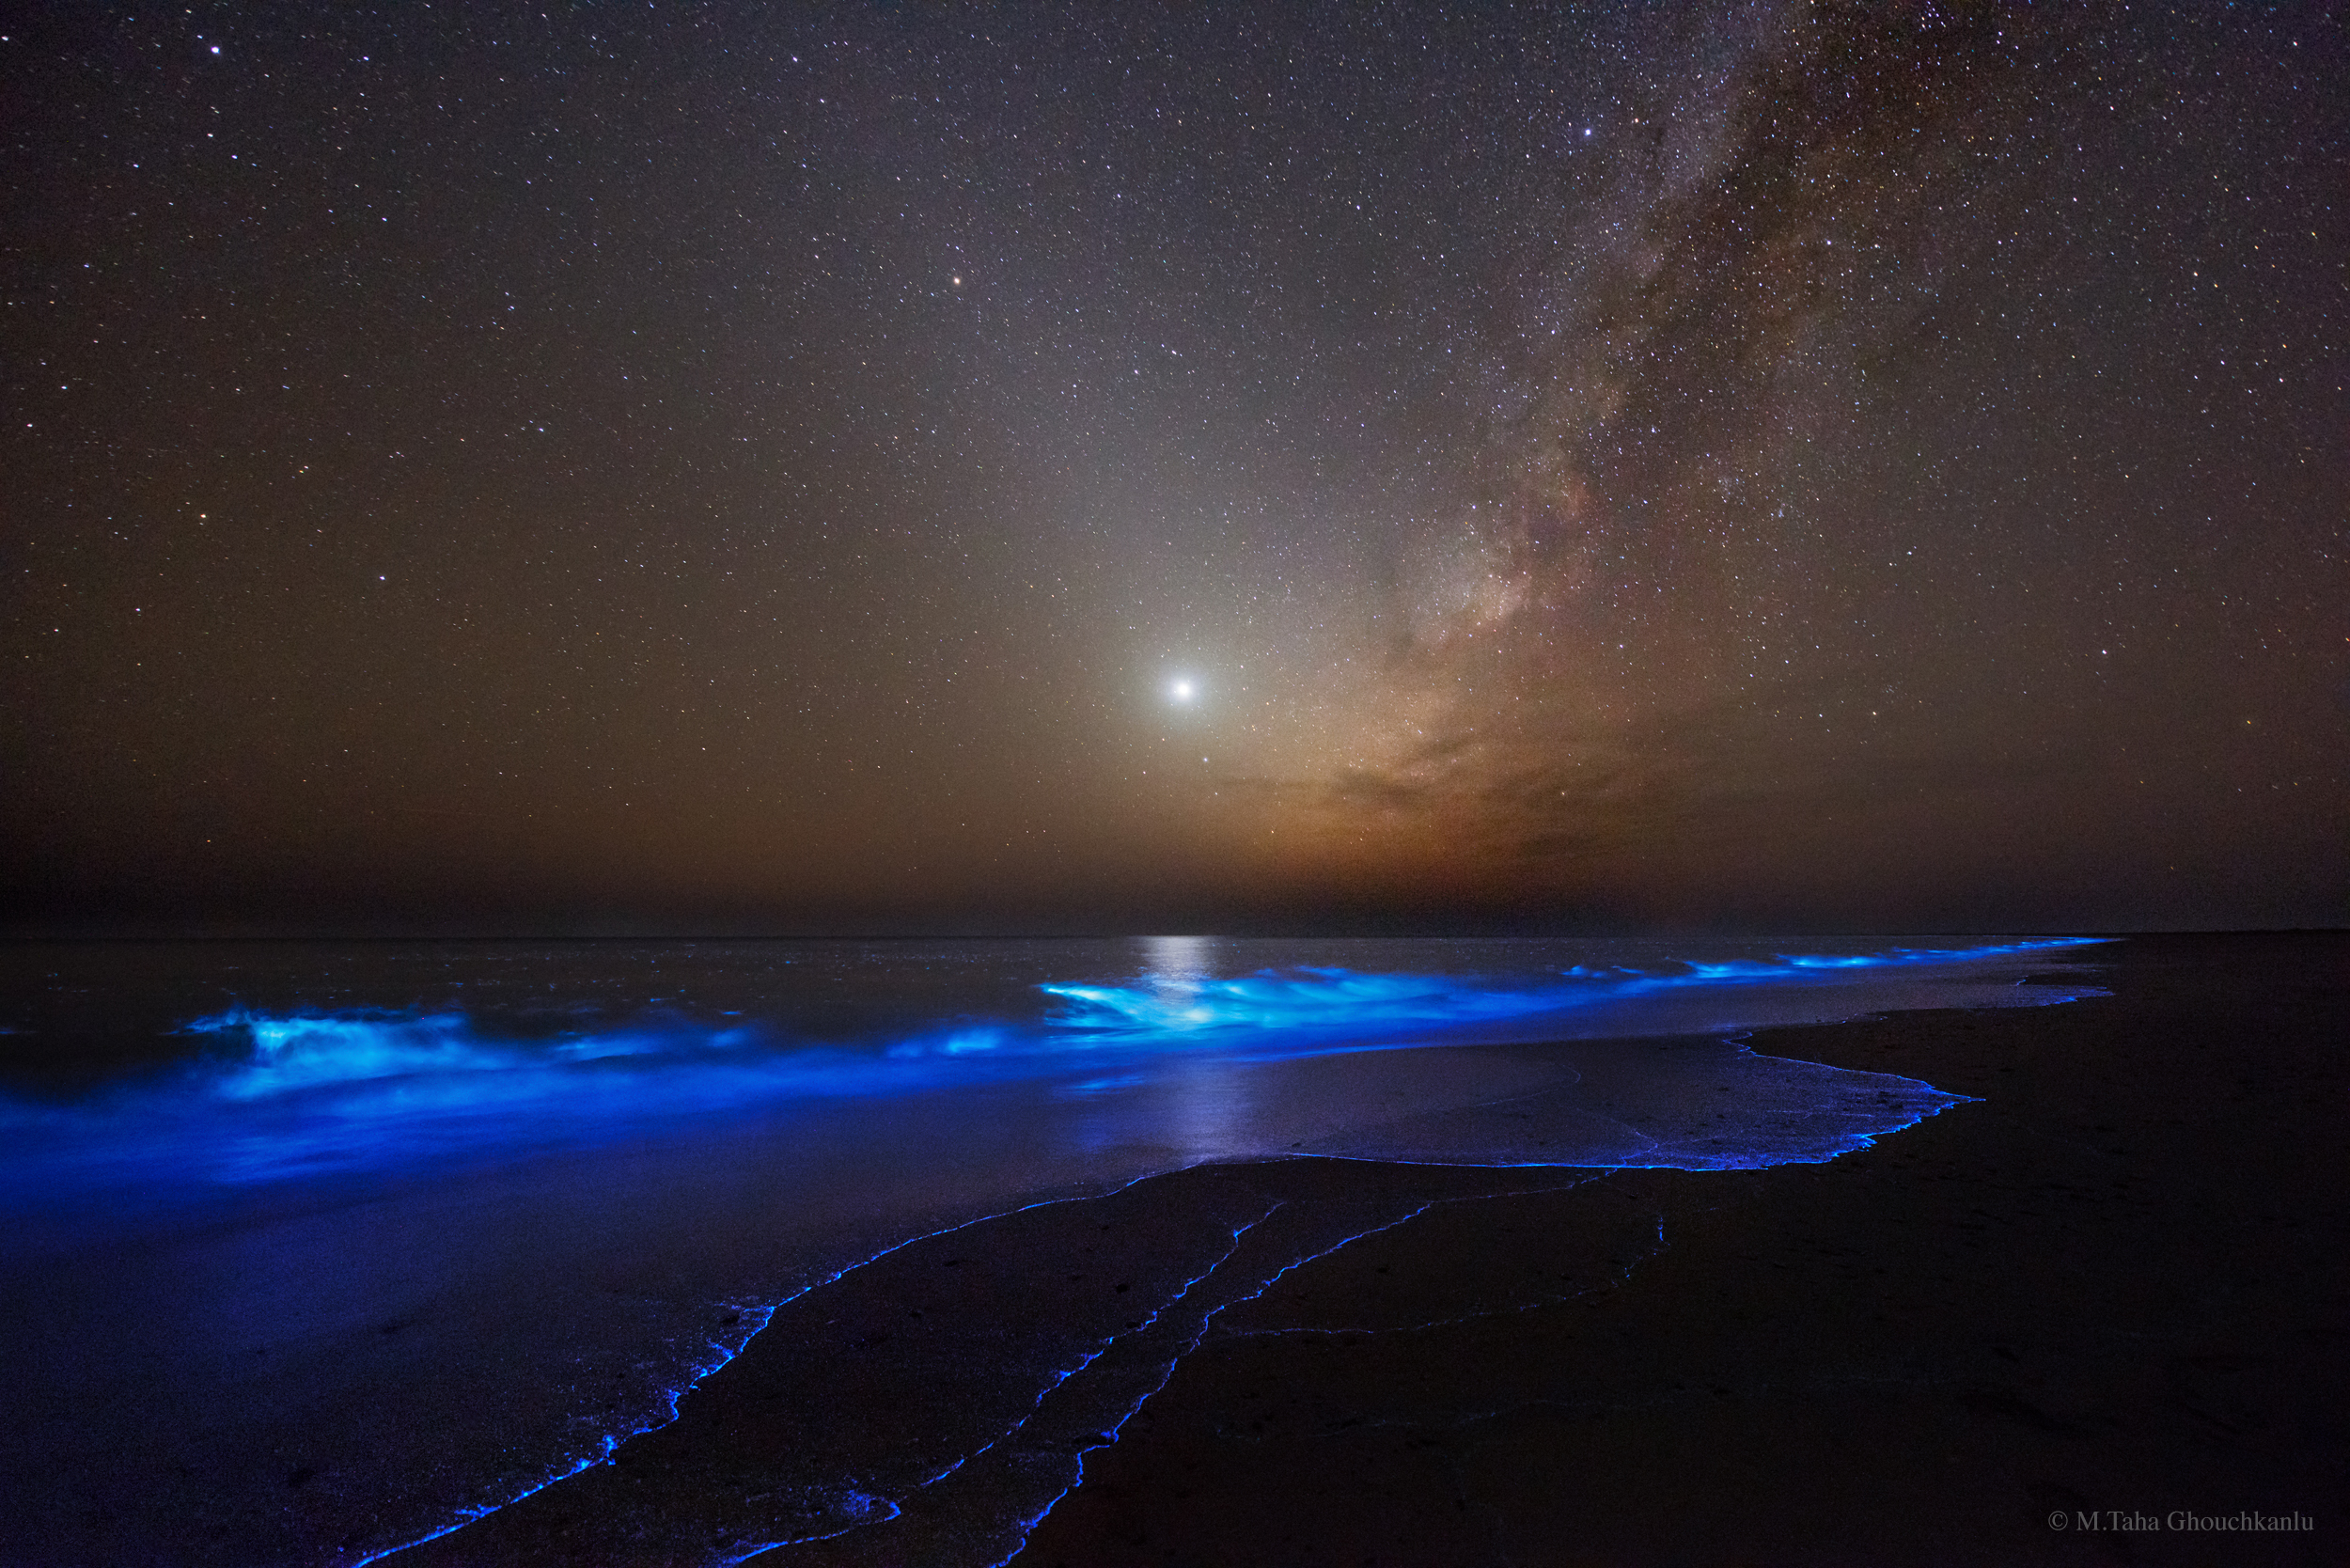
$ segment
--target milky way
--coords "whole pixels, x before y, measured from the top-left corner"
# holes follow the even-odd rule
[[[1130,15],[1122,7],[970,17],[730,8],[358,17],[333,7],[41,17],[7,38],[6,314],[8,879],[18,926],[899,929],[1432,924],[1911,928],[2265,924],[2337,918],[2350,878],[2340,824],[2349,747],[2341,18],[2330,8],[1763,5]]]

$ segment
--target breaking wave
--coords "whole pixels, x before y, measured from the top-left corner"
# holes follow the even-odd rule
[[[271,1011],[241,1007],[188,1021],[180,1031],[214,1046],[203,1059],[70,1106],[0,1104],[0,1121],[52,1177],[64,1166],[151,1180],[160,1168],[237,1184],[538,1148],[591,1146],[644,1137],[705,1117],[1031,1081],[1060,1099],[1136,1097],[1174,1077],[1210,1068],[1428,1046],[1715,1031],[1774,1022],[1846,1017],[1893,1005],[1872,978],[2078,947],[2087,939],[2053,938],[1956,949],[1904,948],[1856,955],[1799,954],[1641,968],[1583,965],[1517,977],[1297,966],[1229,978],[1166,969],[1127,983],[1041,983],[1028,1017],[953,1018],[876,1038],[810,1041],[758,1019],[643,1022],[540,1039],[504,1037],[463,1010]],[[2032,999],[2056,1002],[2085,993],[2051,988]]]

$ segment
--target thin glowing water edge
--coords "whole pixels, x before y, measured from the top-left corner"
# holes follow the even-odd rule
[[[1914,1008],[2047,1005],[2088,995],[2071,941],[1701,949],[1682,963],[1650,944],[1487,942],[1294,943],[1167,939],[1135,944],[796,945],[175,949],[155,996],[156,1054],[92,1087],[0,1103],[0,1342],[28,1412],[1,1454],[0,1559],[354,1564],[415,1547],[426,1560],[499,1560],[462,1544],[542,1498],[587,1487],[729,1359],[768,1347],[792,1388],[806,1368],[835,1366],[850,1383],[808,1407],[760,1403],[759,1419],[827,1438],[775,1457],[762,1489],[688,1487],[668,1561],[725,1562],[770,1543],[882,1526],[907,1497],[964,1487],[972,1549],[901,1552],[907,1561],[997,1561],[1184,1351],[1289,1269],[1446,1202],[1454,1216],[1505,1188],[1584,1184],[1617,1167],[1733,1169],[1833,1158],[1963,1102],[1931,1084],[1749,1051],[1742,1030]],[[919,1360],[909,1299],[994,1268],[997,1317],[950,1323],[972,1349],[947,1362]],[[1122,1236],[1131,1292],[1070,1297],[1061,1256]],[[125,960],[108,950],[80,974],[40,958],[57,996],[103,997]],[[1331,1184],[1332,1161],[1382,1162]],[[863,1399],[853,1432],[825,1412]],[[1592,1237],[1598,1258],[1644,1255]]]

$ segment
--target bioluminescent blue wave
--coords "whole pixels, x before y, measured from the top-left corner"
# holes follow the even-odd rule
[[[886,1099],[1022,1080],[1049,1080],[1067,1098],[1134,1094],[1168,1076],[1216,1062],[1268,1062],[1338,1052],[1732,1027],[1774,1020],[1770,1010],[1742,996],[2071,949],[2088,939],[2052,938],[1944,949],[1907,948],[1858,954],[1799,954],[1634,968],[1575,964],[1543,976],[1364,971],[1315,964],[1227,978],[1178,974],[1120,983],[1042,982],[1030,1017],[947,1019],[893,1038],[799,1041],[759,1020],[646,1022],[538,1040],[494,1037],[464,1011],[364,1009],[275,1013],[242,1007],[187,1022],[183,1034],[243,1049],[71,1107],[0,1105],[0,1119],[51,1167],[133,1180],[162,1172],[235,1183],[293,1178],[506,1148],[584,1146],[650,1134],[701,1118],[851,1099]],[[1846,1016],[1878,1004],[1862,990],[1813,1008],[1806,1016]]]
[[[623,1443],[677,1419],[680,1397],[772,1322],[816,1344],[859,1275],[899,1258],[905,1291],[925,1294],[962,1254],[905,1260],[1016,1215],[1139,1193],[1147,1184],[1314,1157],[1436,1168],[1471,1184],[1634,1167],[1720,1171],[1833,1159],[1965,1102],[1918,1080],[1760,1054],[1736,1042],[1748,1029],[1916,1008],[2049,1005],[2096,992],[2049,974],[2076,939],[1784,952],[1724,944],[1679,962],[1650,944],[1476,942],[1283,943],[1174,938],[1115,943],[560,948],[239,949],[183,981],[146,1026],[144,1064],[64,1092],[0,1096],[0,1230],[11,1262],[2,1350],[37,1383],[39,1466],[10,1482],[61,1529],[81,1529],[92,1508],[42,1475],[109,1475],[121,1442],[70,1414],[102,1404],[196,1454],[238,1454],[235,1477],[193,1462],[177,1497],[238,1497],[236,1562],[363,1562],[486,1521],[553,1484],[587,1485]],[[1051,1304],[1017,1364],[985,1333],[984,1367],[921,1427],[964,1434],[933,1453],[897,1428],[792,1460],[791,1505],[737,1497],[742,1529],[677,1555],[708,1562],[893,1516],[916,1489],[964,1483],[1026,1518],[1073,1479],[1076,1453],[1105,1439],[1220,1311],[1254,1300],[1288,1268],[1418,1213],[1322,1199],[1290,1209],[1234,1186],[1175,1259],[1155,1217],[1146,1252],[1168,1272],[1159,1295]],[[180,1506],[126,1478],[104,1499],[133,1544],[172,1540]],[[897,1284],[870,1309],[907,1332]],[[972,1537],[1009,1542],[1012,1513]],[[288,1476],[337,1476],[333,1492]]]
[[[728,1047],[752,1040],[751,1030],[737,1027],[688,1032],[635,1029],[587,1035],[531,1050],[492,1044],[478,1038],[463,1012],[443,1012],[408,1017],[367,1009],[339,1014],[274,1016],[240,1008],[190,1022],[181,1031],[190,1035],[245,1035],[251,1042],[250,1058],[222,1075],[213,1088],[224,1098],[249,1099],[322,1084],[443,1073],[510,1071],[548,1062],[574,1062],[671,1054],[685,1046]]]
[[[2087,945],[2095,938],[2052,938],[1958,949],[1899,949],[1878,954],[1779,956],[1772,960],[1684,964],[1677,973],[1575,966],[1548,980],[1510,982],[1438,974],[1367,974],[1328,967],[1151,986],[1049,984],[1042,988],[1069,1004],[1053,1020],[1056,1043],[1162,1047],[1214,1042],[1250,1044],[1276,1051],[1321,1043],[1390,1037],[1399,1044],[1426,1037],[1452,1038],[1483,1025],[1524,1023],[1668,993],[1815,980],[1820,975],[1940,964]]]

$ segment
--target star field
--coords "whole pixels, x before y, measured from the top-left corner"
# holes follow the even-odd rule
[[[2340,918],[2350,724],[2342,22],[2330,8],[1691,6],[952,13],[709,6],[43,10],[7,35],[0,331],[5,337],[7,879],[21,929],[1027,929],[1355,925],[1989,927],[2290,924]]]

